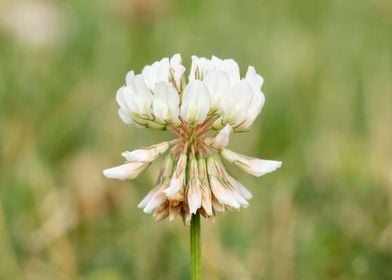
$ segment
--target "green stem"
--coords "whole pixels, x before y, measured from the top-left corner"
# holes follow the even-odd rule
[[[190,237],[191,252],[192,274],[192,280],[200,280],[201,278],[201,248],[200,227],[200,215],[198,211],[197,213],[193,215],[191,220]]]

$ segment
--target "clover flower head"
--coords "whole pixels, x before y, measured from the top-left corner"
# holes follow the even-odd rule
[[[123,180],[135,178],[163,153],[169,151],[153,188],[137,206],[147,213],[152,213],[156,220],[168,219],[172,220],[179,215],[183,218],[185,224],[190,224],[193,214],[198,212],[206,218],[213,217],[219,212],[249,206],[248,201],[253,195],[236,179],[227,170],[221,160],[223,158],[249,174],[259,176],[275,171],[282,165],[280,161],[258,159],[239,154],[228,149],[230,134],[238,132],[248,131],[263,108],[265,97],[261,90],[263,79],[252,66],[248,67],[245,77],[241,79],[238,64],[232,59],[208,58],[192,56],[192,63],[187,84],[185,77],[185,68],[182,64],[181,56],[177,54],[170,58],[166,58],[144,67],[141,74],[135,74],[132,70],[127,74],[125,84],[117,92],[116,98],[119,108],[118,114],[124,123],[131,126],[171,131],[176,137],[175,139],[130,152],[126,151],[122,155],[126,160],[125,164],[102,171],[106,177]]]

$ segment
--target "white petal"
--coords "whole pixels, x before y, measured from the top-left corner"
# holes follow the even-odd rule
[[[131,117],[123,110],[125,109],[120,108],[118,111],[119,116],[122,121],[126,124],[129,125],[133,125],[135,124]]]
[[[177,53],[178,54],[175,54],[171,57],[170,62],[170,66],[173,67],[180,65],[181,65],[182,61],[181,55]]]
[[[245,79],[246,80],[250,83],[252,87],[255,91],[259,91],[261,88],[264,82],[264,80],[261,76],[257,74],[255,69],[253,66],[249,66],[246,74]]]
[[[255,159],[252,163],[253,166],[252,171],[255,175],[256,176],[261,176],[265,174],[270,173],[276,170],[281,167],[282,163],[281,161]]]
[[[147,119],[151,118],[151,113],[152,94],[148,89],[142,76],[143,75],[138,75],[134,76],[133,72],[127,73],[126,81],[127,85],[120,88],[117,92],[116,98],[117,102],[124,111],[129,114],[134,114],[142,118]]]
[[[251,101],[249,107],[245,121],[238,126],[234,128],[234,131],[238,132],[239,131],[246,131],[250,129],[258,115],[259,115],[263,107],[265,101],[265,97],[263,93],[259,90],[260,91],[254,92],[254,93]]]
[[[156,191],[156,188],[155,188],[149,192],[142,200],[137,206],[138,208],[142,208],[146,207],[146,206],[150,201],[151,199],[154,195]]]
[[[129,162],[151,162],[155,160],[158,155],[158,154],[150,150],[138,149],[131,152],[127,151],[122,153],[122,156]]]
[[[198,80],[194,80],[189,82],[189,83],[185,89],[182,99],[181,110],[180,114],[183,119],[189,123],[194,124],[200,124],[205,120],[210,108],[210,94],[207,87],[202,81]]]
[[[138,107],[138,113],[143,116],[147,116],[151,114],[152,95],[148,88],[147,87],[143,78],[142,75],[136,75],[132,81],[133,97]]]
[[[206,71],[210,70],[210,60],[206,58],[202,57],[192,56],[191,58],[192,60],[191,69],[189,77],[189,81],[191,81],[197,79],[201,79],[204,75]]]
[[[119,89],[118,90],[116,94],[116,100],[118,104],[124,111],[125,112],[129,114],[138,111],[138,109],[131,95],[132,95],[130,88],[124,86]]]
[[[252,97],[248,106],[247,114],[245,118],[244,118],[242,122],[237,122],[234,128],[235,131],[244,131],[249,130],[255,120],[260,113],[264,104],[265,100],[264,94],[261,91],[261,87],[263,84],[263,78],[257,74],[254,67],[249,66],[244,80],[250,85],[253,91]]]
[[[166,82],[159,82],[156,86],[154,95],[153,104],[153,109],[155,117],[159,120],[169,123],[178,123],[179,121],[178,114],[179,116],[179,95],[173,85]]]
[[[206,73],[203,80],[205,83],[210,93],[211,97],[211,110],[214,110],[221,109],[221,105],[222,99],[227,91],[230,85],[229,84],[229,79],[226,73],[222,71],[218,70],[213,70]]]
[[[249,204],[246,199],[242,197],[240,193],[235,190],[232,190],[230,193],[234,198],[242,207],[246,208],[250,205]]]
[[[220,70],[226,73],[229,79],[230,85],[234,85],[236,83],[240,80],[240,73],[238,64],[232,59],[225,59],[223,60],[215,56],[213,56],[211,60],[211,64],[212,64],[214,69]]]
[[[181,54],[175,54],[170,60],[170,66],[173,71],[173,77],[177,88],[180,88],[181,80],[184,73],[186,69],[185,68],[182,64]]]
[[[166,198],[165,194],[164,194],[160,192],[156,192],[152,197],[146,206],[144,207],[143,211],[146,213],[151,213],[154,209],[158,207],[163,203],[165,202],[167,198]]]
[[[160,61],[159,66],[157,69],[157,79],[156,83],[160,82],[161,81],[168,81],[169,77],[169,71],[170,65],[169,60],[168,58],[164,58]]]
[[[169,77],[169,70],[170,66],[168,58],[164,58],[159,61],[153,63],[153,64],[145,66],[142,71],[142,74],[145,81],[149,89],[152,91],[154,90],[156,83],[160,82],[161,81],[168,81]]]
[[[132,162],[134,163],[128,163],[118,166],[104,170],[103,173],[107,178],[117,179],[122,180],[129,179],[133,179],[137,177],[140,173],[148,167],[148,163]]]
[[[131,83],[134,77],[135,76],[134,71],[129,71],[126,75],[125,81],[126,79],[126,84],[127,86],[131,85]]]
[[[169,186],[164,192],[168,198],[171,198],[177,194],[184,186],[185,181],[184,176],[180,175],[182,176],[177,177],[173,177],[170,182]]]
[[[253,196],[249,190],[245,187],[237,180],[231,176],[229,175],[227,175],[228,179],[230,183],[238,192],[241,196],[248,200],[252,198]]]
[[[229,90],[228,95],[231,97],[224,99],[223,104],[223,118],[222,120],[224,124],[230,123],[233,127],[239,125],[245,121],[247,115],[248,109],[254,94],[252,89],[248,82],[241,80],[234,87]]]
[[[142,70],[142,74],[149,89],[152,90],[154,89],[155,85],[156,75],[156,71],[153,70],[151,66],[152,65],[146,65]]]

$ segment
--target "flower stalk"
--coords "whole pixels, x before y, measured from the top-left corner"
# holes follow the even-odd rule
[[[201,230],[200,215],[198,211],[196,214],[193,214],[191,222],[190,233],[190,241],[191,253],[192,273],[192,280],[200,280],[201,278]]]

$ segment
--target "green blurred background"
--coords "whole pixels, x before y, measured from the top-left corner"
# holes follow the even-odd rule
[[[140,0],[88,1],[0,0],[0,279],[67,279],[106,280],[129,279],[190,279],[188,229],[180,221],[156,223],[135,206],[153,185],[160,163],[155,163],[136,180],[124,182],[105,179],[100,171],[123,161],[119,153],[171,138],[170,134],[126,127],[118,118],[114,92],[123,84],[127,70],[140,71],[144,65],[179,52],[189,67],[190,55],[232,57],[239,63],[243,72],[250,63],[265,77],[266,105],[251,132],[233,136],[230,147],[239,152],[285,162],[281,170],[260,179],[233,170],[237,176],[254,194],[250,208],[218,216],[215,222],[203,220],[203,279],[342,279],[392,279],[392,4],[390,0],[362,1],[337,0],[209,1]]]

